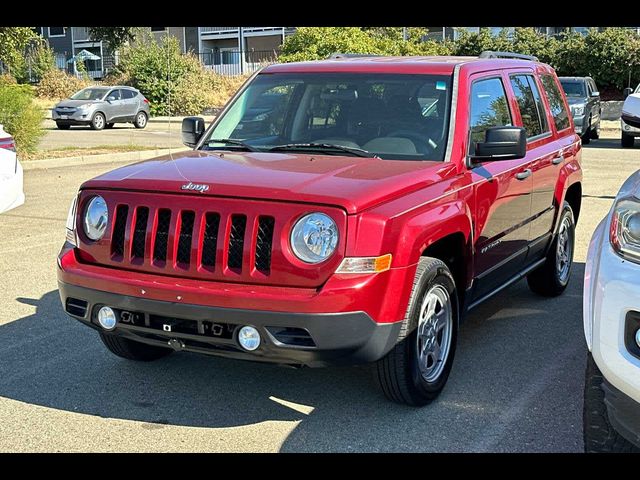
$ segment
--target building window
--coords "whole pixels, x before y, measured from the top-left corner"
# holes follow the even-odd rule
[[[38,35],[42,36],[43,32],[42,31],[42,27],[33,27],[34,32]]]
[[[150,27],[152,32],[163,32],[165,31],[167,27]]]
[[[66,27],[48,27],[49,33],[48,37],[64,37],[65,35],[65,31]]]

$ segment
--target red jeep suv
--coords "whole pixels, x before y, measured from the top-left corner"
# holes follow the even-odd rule
[[[466,312],[524,276],[536,294],[560,295],[569,281],[574,247],[574,227],[581,207],[581,142],[574,129],[567,102],[553,69],[534,58],[487,51],[478,57],[387,57],[339,55],[330,60],[270,65],[249,79],[207,130],[201,118],[187,117],[182,124],[183,141],[194,149],[119,168],[84,183],[70,209],[65,243],[58,259],[58,282],[63,307],[69,315],[96,330],[112,353],[130,360],[153,360],[179,350],[305,367],[374,362],[377,380],[388,399],[412,405],[425,405],[443,389],[452,366],[458,330]]]

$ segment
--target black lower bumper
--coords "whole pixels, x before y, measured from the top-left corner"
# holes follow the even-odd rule
[[[102,330],[97,321],[97,312],[103,306],[110,306],[120,319],[112,333],[143,343],[194,352],[249,360],[316,367],[330,365],[358,364],[371,362],[381,358],[396,344],[401,323],[377,324],[364,312],[308,314],[234,309],[168,302],[115,294],[58,282],[59,292],[64,309],[72,317],[97,330]],[[237,331],[244,325],[254,326],[260,332],[261,345],[253,352],[245,351],[237,342]]]
[[[631,398],[611,384],[605,379],[602,385],[605,395],[605,402],[607,409],[607,414],[610,422],[616,431],[630,442],[639,447],[640,447],[640,403]]]
[[[79,126],[87,126],[91,124],[91,118],[79,120],[73,119],[54,119],[57,125],[58,124],[62,125]]]

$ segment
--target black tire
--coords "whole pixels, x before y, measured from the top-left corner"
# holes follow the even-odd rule
[[[527,277],[527,281],[531,290],[539,295],[551,297],[560,295],[566,288],[570,279],[573,262],[573,256],[575,249],[575,223],[572,209],[569,204],[565,200],[558,224],[558,231],[549,249],[545,263],[532,272]],[[570,245],[570,252],[567,256],[568,270],[558,269],[556,263],[556,257],[558,250],[558,244],[560,237],[560,232],[565,221],[567,221],[568,236],[567,245],[563,246],[563,250]]]
[[[454,280],[447,266],[440,260],[428,257],[422,257],[418,265],[408,306],[395,347],[384,357],[375,363],[375,378],[386,397],[392,401],[413,406],[424,406],[434,400],[440,393],[446,384],[453,362],[457,338],[458,318],[458,301]],[[418,356],[418,318],[424,297],[435,288],[447,292],[451,309],[451,315],[449,335],[450,340],[448,354],[438,376],[431,381],[427,381],[421,372]],[[444,328],[441,339],[445,337]]]
[[[108,129],[112,129],[114,127],[115,123],[106,123],[105,128]]]
[[[583,427],[584,449],[586,453],[639,453],[640,449],[628,441],[613,428],[609,421],[606,406],[604,402],[605,395],[602,387],[603,377],[590,352],[588,356],[585,377],[583,419]]]
[[[96,113],[95,113],[91,121],[90,127],[94,130],[101,130],[105,128],[106,123],[104,114],[98,112]]]
[[[622,133],[621,140],[621,146],[624,148],[634,148],[635,138],[633,135],[629,135],[624,133]]]
[[[148,120],[147,114],[145,112],[141,111],[137,113],[133,123],[135,127],[135,128],[142,129],[146,127]]]
[[[600,134],[601,124],[600,120],[599,120],[591,132],[591,139],[592,139],[596,140],[600,138]]]
[[[591,118],[589,118],[589,122],[587,127],[581,138],[582,140],[582,144],[587,146],[590,142],[592,131]]]
[[[58,129],[63,130],[68,130],[70,129],[70,125],[69,124],[65,124],[57,122],[56,121],[56,125]]]
[[[170,354],[174,351],[172,349],[159,347],[138,342],[112,334],[104,332],[99,332],[102,341],[109,351],[118,356],[127,360],[142,361],[150,361],[157,360]]]

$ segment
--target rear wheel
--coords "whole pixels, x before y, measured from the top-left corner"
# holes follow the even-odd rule
[[[104,115],[102,113],[98,112],[96,113],[95,113],[93,117],[90,125],[92,129],[96,130],[100,130],[104,129],[106,124]]]
[[[639,453],[640,449],[636,447],[617,432],[610,423],[604,401],[605,396],[602,386],[604,378],[589,352],[585,376],[583,420],[584,451],[590,453],[606,452],[627,453]]]
[[[633,135],[629,135],[624,133],[622,133],[621,140],[621,146],[624,148],[632,148],[634,147],[635,139]]]
[[[565,289],[569,281],[573,260],[575,236],[575,224],[572,209],[568,203],[564,202],[563,211],[562,209],[558,231],[546,257],[545,263],[528,275],[527,280],[529,286],[532,291],[540,295],[547,296],[556,296],[561,294]]]
[[[448,268],[443,262],[435,258],[423,257],[419,262],[408,308],[402,324],[397,344],[388,354],[376,363],[376,379],[387,398],[395,402],[415,406],[423,406],[434,400],[440,393],[446,384],[453,362],[457,336],[458,314],[457,295],[454,281]]]
[[[146,127],[147,121],[148,119],[146,113],[141,111],[140,113],[139,111],[135,118],[134,123],[135,128],[137,128],[141,129]]]
[[[57,128],[62,130],[66,130],[70,129],[70,125],[69,124],[65,124],[57,122],[56,123]]]
[[[157,360],[170,354],[174,351],[172,349],[159,347],[138,342],[112,334],[104,332],[99,332],[102,341],[109,351],[118,356],[129,360],[140,361],[150,361]]]

